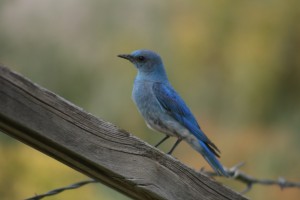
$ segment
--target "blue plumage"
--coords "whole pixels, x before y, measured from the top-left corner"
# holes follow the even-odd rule
[[[218,157],[220,152],[214,143],[211,142],[201,129],[192,113],[183,100],[177,93],[170,84],[164,69],[163,63],[159,55],[152,51],[146,50],[137,50],[130,54],[118,55],[121,57],[127,59],[133,63],[138,70],[138,73],[134,83],[133,94],[132,92],[133,99],[137,106],[139,111],[144,118],[148,126],[153,129],[164,133],[167,135],[157,146],[170,136],[174,136],[178,138],[178,140],[171,150],[170,154],[180,141],[184,140],[189,143],[192,147],[203,155],[203,156],[216,172],[221,175],[228,176],[221,164],[216,157]]]
[[[181,124],[184,126],[194,135],[200,140],[212,146],[215,150],[219,152],[218,148],[212,143],[202,131],[196,120],[191,112],[182,99],[173,88],[166,84],[161,84],[163,83],[155,82],[157,83],[153,83],[153,91],[155,96],[158,100],[161,106],[172,116]],[[217,152],[215,154],[218,156]]]

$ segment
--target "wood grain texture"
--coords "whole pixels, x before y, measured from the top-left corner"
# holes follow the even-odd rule
[[[3,66],[0,66],[0,129],[4,132],[69,166],[121,192],[134,199],[149,200],[158,200],[167,199],[171,200],[220,199],[246,199],[238,194],[205,176],[191,169],[172,157],[165,154],[140,140],[124,130],[93,116],[55,94],[33,83],[29,80]]]

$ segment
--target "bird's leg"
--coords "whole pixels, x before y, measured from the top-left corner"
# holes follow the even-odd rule
[[[166,135],[162,140],[155,145],[155,147],[157,147],[170,137],[169,135]]]
[[[177,140],[171,149],[167,154],[171,155],[173,151],[174,151],[177,146],[182,140],[183,139],[179,138]]]

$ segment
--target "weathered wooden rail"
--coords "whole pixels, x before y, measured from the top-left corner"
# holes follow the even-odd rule
[[[134,199],[149,200],[160,200],[165,199],[174,200],[178,199],[187,200],[210,199],[246,199],[240,195],[209,178],[191,169],[172,157],[167,155],[147,144],[123,130],[110,123],[97,118],[55,94],[33,83],[29,80],[3,66],[0,66],[0,130],[9,135],[94,179],[98,180]]]

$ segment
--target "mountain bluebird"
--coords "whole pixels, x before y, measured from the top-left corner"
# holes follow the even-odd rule
[[[138,73],[135,79],[132,93],[132,97],[148,127],[155,130],[166,134],[166,137],[161,140],[156,146],[158,146],[171,136],[177,137],[178,139],[168,154],[171,154],[177,145],[183,140],[190,144],[196,151],[200,152],[211,166],[219,175],[228,176],[221,164],[216,157],[219,157],[220,152],[214,143],[211,142],[201,129],[192,113],[183,100],[173,88],[169,82],[165,71],[163,63],[159,55],[152,51],[148,50],[138,50],[128,54],[122,54],[117,56],[128,60],[134,64],[138,71]]]

